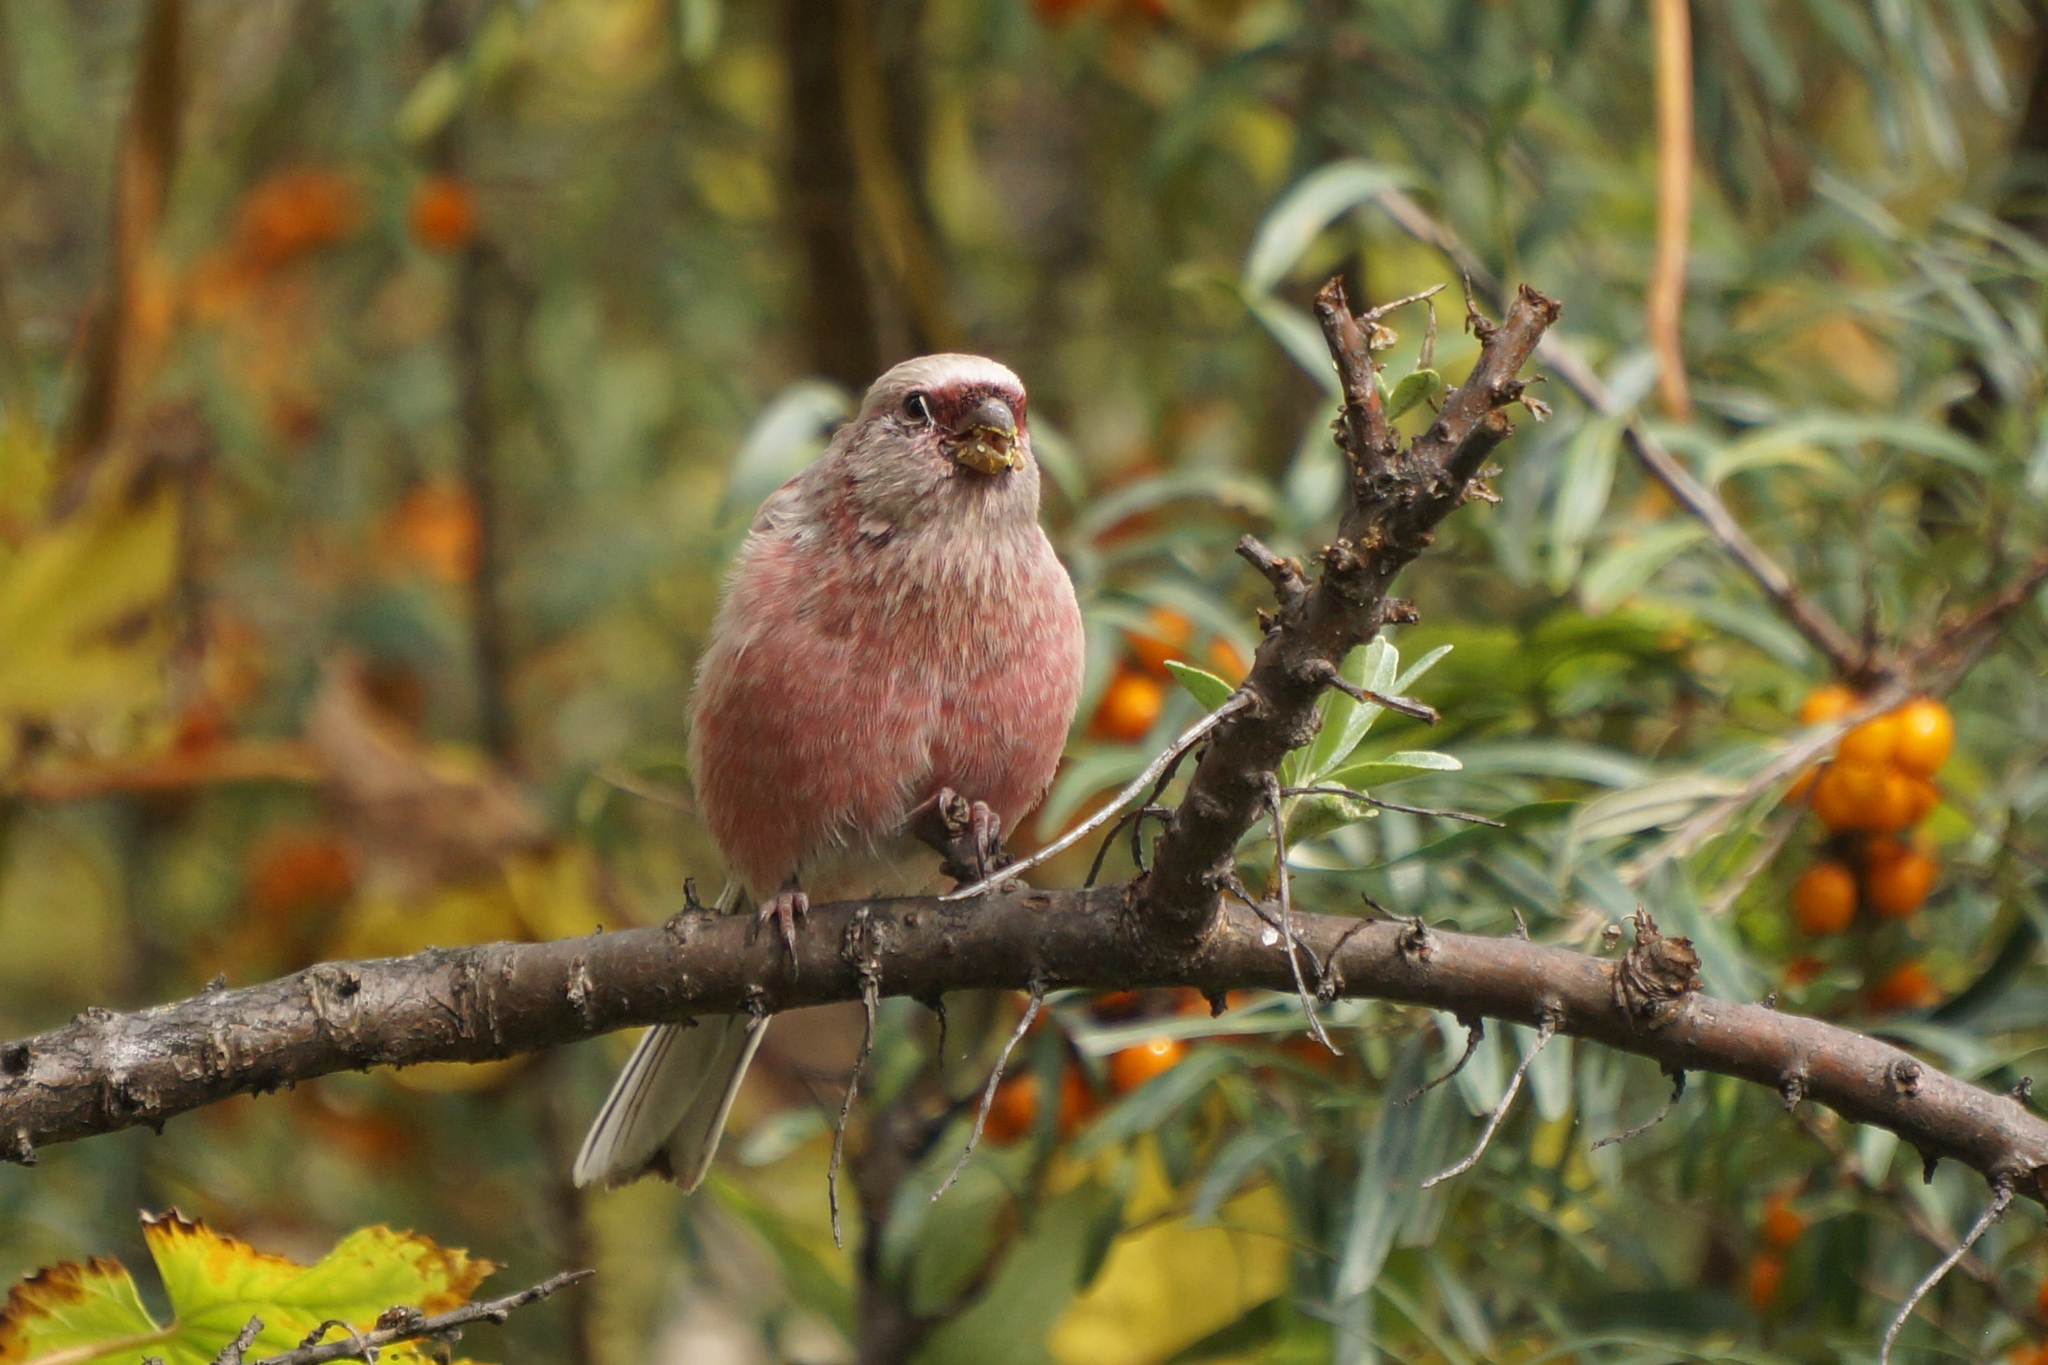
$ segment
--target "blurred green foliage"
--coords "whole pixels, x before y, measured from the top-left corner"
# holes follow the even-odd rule
[[[1296,756],[1296,773],[1495,817],[1498,829],[1308,797],[1289,809],[1297,904],[1398,914],[1591,948],[1640,901],[1699,944],[1709,989],[1872,1027],[1987,1085],[2011,1085],[2047,1042],[2044,624],[2030,604],[1950,698],[1960,739],[1921,837],[1941,876],[1919,915],[1808,939],[1786,910],[1793,879],[1836,843],[1753,776],[1780,752],[1825,664],[1627,456],[1620,424],[1656,381],[1642,326],[1656,179],[1647,24],[1624,0],[786,0],[425,0],[415,5],[9,0],[0,30],[0,1034],[349,955],[657,921],[719,870],[688,803],[683,704],[724,561],[758,500],[812,454],[876,368],[950,344],[1000,356],[1027,378],[1052,530],[1090,618],[1089,688],[1067,766],[1030,837],[1045,838],[1135,772],[1202,709],[1164,670],[1169,657],[1234,682],[1256,644],[1263,585],[1230,554],[1242,531],[1306,555],[1328,534],[1342,482],[1309,293],[1340,270],[1369,301],[1447,284],[1434,305],[1394,315],[1389,379],[1470,364],[1456,272],[1373,205],[1399,187],[1457,231],[1495,273],[1565,300],[1564,331],[1613,391],[1599,414],[1563,393],[1502,452],[1501,506],[1467,508],[1402,585],[1422,617],[1353,667],[1443,711],[1433,731],[1395,714]],[[1656,1112],[1670,1083],[1639,1062],[1553,1039],[1479,1168],[1426,1194],[1416,1183],[1461,1156],[1533,1034],[1494,1028],[1453,1083],[1397,1104],[1466,1047],[1457,1021],[1361,1002],[1327,1012],[1342,1058],[1305,1048],[1292,1000],[1247,998],[1215,1021],[1151,996],[1122,1013],[1059,997],[1016,1065],[1075,1112],[1038,1104],[934,1206],[964,1122],[895,1191],[874,1282],[926,1320],[923,1362],[1865,1360],[1896,1301],[1982,1204],[1982,1181],[1946,1166],[1926,1184],[1894,1140],[1721,1077],[1697,1078],[1665,1122],[1621,1146],[1591,1144]],[[1696,205],[1683,334],[1696,416],[1651,425],[1829,614],[1880,645],[1922,642],[2006,583],[2042,546],[2048,477],[2044,68],[2035,11],[2000,0],[1732,0],[1695,7]],[[858,1267],[827,1236],[823,1168],[850,1047],[845,1015],[779,1030],[714,1181],[693,1201],[653,1184],[577,1197],[563,1172],[620,1047],[496,1065],[346,1077],[55,1150],[0,1174],[0,1273],[120,1253],[159,1308],[132,1212],[168,1206],[305,1261],[360,1224],[387,1222],[505,1263],[503,1285],[592,1261],[600,1278],[465,1349],[512,1360],[850,1360]],[[2048,1271],[2031,1210],[2008,1217],[1907,1332],[1912,1358],[1988,1360],[2048,1335],[2035,1295]],[[909,1095],[937,1040],[920,1006],[885,1001],[867,1104]],[[1010,1021],[1007,1002],[959,1000],[942,1076],[971,1094]],[[1120,1088],[1118,1054],[1155,1036],[1195,1042],[1158,1076]],[[125,236],[109,206],[148,201],[124,167],[152,146],[168,190]],[[176,142],[123,131],[152,87],[178,110]],[[151,22],[182,19],[176,80],[151,87]],[[1250,885],[1273,878],[1264,831],[1241,850]],[[1401,389],[1409,428],[1429,420],[1427,376]],[[1080,881],[1091,846],[1047,868],[1047,883]],[[1873,990],[1909,963],[1921,990]]]

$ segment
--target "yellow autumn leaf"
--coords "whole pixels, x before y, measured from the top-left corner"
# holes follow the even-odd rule
[[[171,1321],[159,1324],[141,1301],[129,1272],[118,1261],[103,1259],[47,1267],[13,1287],[0,1314],[0,1365],[79,1365],[156,1355],[168,1365],[205,1365],[255,1316],[265,1324],[250,1350],[250,1359],[289,1351],[324,1321],[339,1320],[366,1332],[386,1309],[404,1305],[431,1316],[461,1306],[495,1265],[421,1236],[378,1225],[356,1230],[312,1267],[261,1251],[173,1212],[144,1218],[144,1235],[171,1306]],[[410,1344],[388,1347],[381,1358],[391,1361],[423,1361],[429,1358]]]

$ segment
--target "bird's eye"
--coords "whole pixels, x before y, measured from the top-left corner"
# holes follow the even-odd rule
[[[910,420],[922,424],[930,424],[932,417],[928,401],[925,394],[914,391],[906,396],[902,404],[903,415]]]

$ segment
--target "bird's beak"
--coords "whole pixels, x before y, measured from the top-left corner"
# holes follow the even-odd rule
[[[956,463],[985,475],[1022,467],[1024,459],[1019,443],[1015,419],[1007,403],[992,395],[982,399],[966,413],[952,431],[950,452]]]

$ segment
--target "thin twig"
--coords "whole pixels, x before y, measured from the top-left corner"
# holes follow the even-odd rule
[[[1286,845],[1284,829],[1284,807],[1280,788],[1276,777],[1269,772],[1265,778],[1271,812],[1271,828],[1274,847],[1274,874],[1277,885],[1279,927],[1285,946],[1296,989],[1312,1036],[1334,1056],[1342,1055],[1328,1036],[1315,1009],[1315,1003],[1301,970],[1297,943],[1293,928],[1290,883],[1286,865]]]
[[[1475,1016],[1463,1021],[1467,1029],[1467,1037],[1464,1049],[1454,1065],[1442,1075],[1426,1081],[1400,1102],[1403,1106],[1411,1105],[1424,1095],[1454,1078],[1465,1068],[1485,1035],[1484,1017]]]
[[[599,767],[594,774],[600,781],[611,787],[665,809],[687,814],[696,814],[696,805],[686,792],[660,784],[650,782],[614,764],[606,764]]]
[[[1728,911],[1746,888],[1776,859],[1800,824],[1810,803],[1810,797],[1803,796],[1796,801],[1788,803],[1775,824],[1740,870],[1718,889],[1704,909],[1709,918],[1716,918]]]
[[[930,1198],[935,1203],[955,1182],[964,1170],[980,1139],[997,1090],[1013,1051],[1034,1022],[1043,1002],[1043,988],[1034,986],[1026,1010],[1006,1042],[986,1083],[969,1139],[956,1164]]]
[[[1475,1147],[1465,1158],[1456,1164],[1421,1182],[1420,1188],[1427,1189],[1469,1171],[1480,1160],[1517,1095],[1530,1065],[1555,1033],[1555,1021],[1547,1015],[1538,1025],[1536,1045],[1520,1061],[1513,1072],[1506,1090],[1493,1110]]]
[[[954,902],[975,897],[1061,854],[1115,816],[1173,764],[1225,719],[1251,705],[1251,695],[1241,690],[1181,734],[1107,805],[1031,856],[1009,864],[991,876],[948,892],[938,898],[943,902]]]
[[[563,1288],[596,1275],[594,1268],[561,1272],[540,1283],[501,1298],[467,1304],[440,1315],[426,1316],[410,1313],[404,1322],[331,1342],[309,1342],[284,1353],[257,1361],[252,1365],[322,1365],[329,1361],[348,1359],[370,1359],[376,1349],[406,1341],[455,1335],[460,1327],[483,1320],[503,1324],[515,1310],[547,1298]],[[401,1316],[394,1312],[384,1316]]]
[[[241,1365],[247,1352],[265,1325],[260,1317],[252,1316],[233,1339],[213,1358],[213,1365]]]
[[[837,1182],[850,1113],[858,1092],[860,1079],[871,1054],[875,1035],[878,1009],[877,986],[872,976],[866,976],[863,982],[864,1031],[862,1041],[847,1082],[845,1093],[836,1122],[828,1170],[828,1201],[831,1229],[835,1248],[843,1248]],[[939,1057],[943,1062],[943,1031]]]
[[[1721,546],[1778,607],[1780,614],[1826,658],[1839,676],[1854,677],[1865,671],[1867,661],[1854,641],[1803,594],[1789,574],[1760,548],[1713,490],[1700,482],[1649,432],[1638,415],[1621,411],[1591,365],[1568,342],[1546,333],[1537,344],[1536,355],[1554,375],[1599,414],[1626,418],[1623,439],[1639,463],[1684,507],[1707,526]],[[1478,289],[1497,298],[1501,291],[1493,275],[1456,235],[1399,190],[1383,190],[1375,202],[1399,228],[1444,253]]]
[[[1878,1365],[1888,1365],[1893,1344],[1920,1301],[1962,1260],[2010,1205],[2014,1196],[2013,1182],[2008,1177],[1995,1185],[1993,1199],[1957,1247],[1946,1256],[1915,1286],[1889,1325],[1883,1337],[1878,1358]]]
[[[1672,1072],[1673,1090],[1665,1105],[1647,1121],[1623,1131],[1595,1141],[1588,1150],[1595,1151],[1640,1136],[1666,1119],[1673,1111],[1685,1092],[1686,1084],[1686,1072],[1682,1070]]]
[[[1454,810],[1422,807],[1391,802],[1354,789],[1331,785],[1318,785],[1309,787],[1286,788],[1281,791],[1283,796],[1326,795],[1337,796],[1356,801],[1385,810],[1420,816],[1430,816],[1498,828],[1506,828],[1505,823],[1491,818]]]
[[[1434,725],[1442,719],[1437,709],[1412,699],[1390,696],[1364,687],[1344,677],[1337,667],[1326,660],[1317,660],[1313,680],[1341,691],[1359,702],[1375,705]]]

